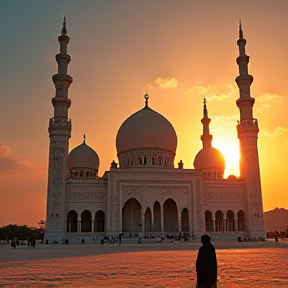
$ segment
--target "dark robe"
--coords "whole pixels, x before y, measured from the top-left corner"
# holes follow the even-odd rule
[[[203,244],[200,248],[198,252],[197,260],[196,260],[197,282],[197,288],[212,288],[216,287],[217,279],[217,262],[215,250],[214,246],[209,242]]]

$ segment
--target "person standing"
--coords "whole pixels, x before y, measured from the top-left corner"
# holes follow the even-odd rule
[[[216,288],[217,286],[217,262],[215,249],[213,245],[210,243],[211,239],[209,235],[202,235],[201,238],[202,245],[199,249],[197,258],[196,262],[197,282],[197,288]]]

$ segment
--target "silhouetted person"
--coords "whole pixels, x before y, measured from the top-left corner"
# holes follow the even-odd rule
[[[217,287],[217,262],[215,250],[214,246],[210,243],[211,239],[209,235],[202,235],[201,237],[201,241],[203,245],[199,248],[198,254],[196,262],[197,280],[197,288],[213,288]]]

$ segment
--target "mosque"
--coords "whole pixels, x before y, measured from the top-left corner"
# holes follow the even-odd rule
[[[195,156],[194,169],[184,169],[182,161],[174,168],[174,162],[177,146],[177,135],[171,123],[164,117],[149,106],[149,97],[146,93],[144,107],[126,119],[120,127],[116,139],[118,163],[113,160],[109,171],[105,172],[103,176],[98,175],[99,157],[95,151],[86,144],[85,137],[83,143],[69,152],[69,139],[71,135],[71,119],[67,117],[71,101],[68,97],[68,89],[74,79],[67,73],[70,57],[67,53],[68,40],[65,17],[61,34],[58,38],[60,45],[60,53],[56,55],[59,71],[52,78],[55,88],[55,97],[51,99],[55,114],[49,121],[49,165],[46,225],[44,241],[48,243],[58,242],[81,243],[96,243],[101,239],[117,239],[120,232],[124,239],[154,239],[158,237],[172,236],[191,240],[200,238],[203,233],[209,234],[213,239],[232,240],[242,237],[257,239],[266,237],[263,218],[263,211],[257,141],[259,129],[257,119],[253,118],[253,107],[255,100],[250,94],[250,86],[254,79],[248,72],[249,57],[245,52],[246,41],[243,36],[242,24],[239,25],[239,38],[237,42],[239,53],[237,60],[239,71],[236,81],[239,88],[239,97],[236,101],[240,114],[237,127],[241,158],[240,163],[240,177],[230,176],[224,180],[225,160],[222,154],[212,146],[212,136],[209,131],[209,118],[205,98],[202,117],[203,133],[200,137],[204,147]]]

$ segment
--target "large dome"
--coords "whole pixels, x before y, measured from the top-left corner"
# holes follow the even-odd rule
[[[147,106],[135,113],[125,120],[121,126],[118,132],[116,139],[116,147],[118,154],[124,151],[133,149],[146,148],[157,148],[161,149],[168,150],[174,153],[176,152],[177,144],[177,138],[176,133],[173,127],[169,121],[164,117],[160,114],[150,108],[146,105]]]
[[[225,159],[221,152],[215,148],[211,146],[209,147],[205,147],[200,150],[197,154],[194,160],[194,166],[196,170],[218,169],[225,170]]]
[[[82,144],[76,147],[69,153],[68,158],[67,164],[68,166],[68,170],[70,170],[74,168],[90,168],[94,169],[98,171],[99,165],[99,158],[96,152],[90,147],[86,144],[84,139]]]

